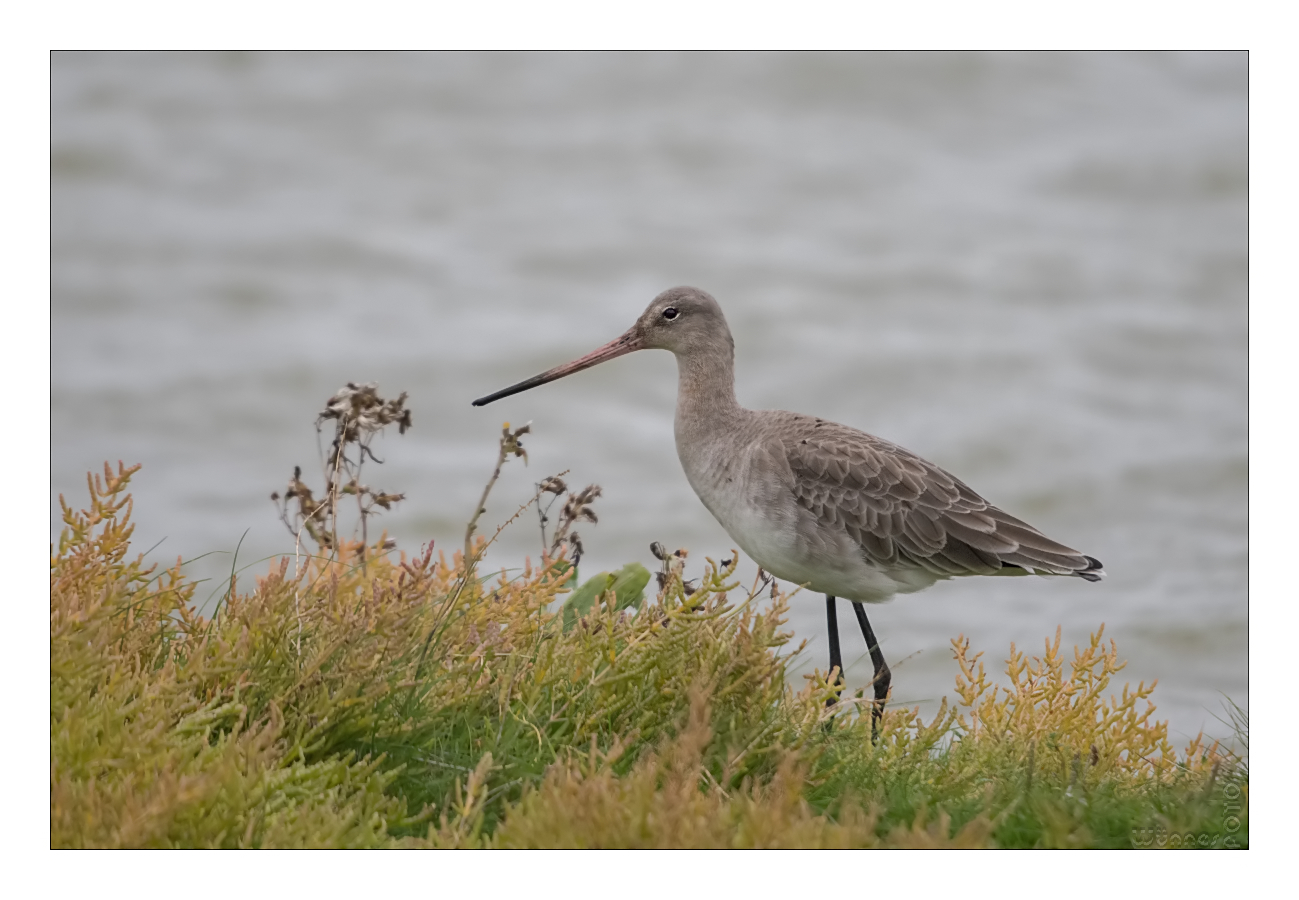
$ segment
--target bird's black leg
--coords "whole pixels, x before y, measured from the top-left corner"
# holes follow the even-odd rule
[[[859,602],[853,602],[853,607],[868,648],[874,668],[873,684],[875,701],[872,710],[872,741],[876,740],[878,724],[883,712],[891,681],[891,674],[866,615],[863,604]]]
[[[827,620],[830,654],[830,669],[834,673],[835,695],[826,701],[827,708],[836,704],[839,691],[843,682],[843,668],[837,623],[836,599],[830,595],[826,595]]]

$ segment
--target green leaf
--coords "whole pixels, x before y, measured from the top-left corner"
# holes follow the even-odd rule
[[[640,563],[634,562],[626,565],[616,574],[612,587],[616,596],[615,611],[619,611],[630,607],[639,605],[643,598],[643,594],[652,574]]]
[[[633,562],[626,565],[616,573],[602,572],[589,579],[570,596],[562,607],[563,631],[570,631],[579,617],[588,613],[611,589],[615,596],[614,611],[625,609],[639,604],[643,598],[643,592],[651,577],[649,572],[642,564]]]

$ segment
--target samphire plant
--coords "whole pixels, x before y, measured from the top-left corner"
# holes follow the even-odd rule
[[[1122,662],[1100,631],[1069,659],[1056,637],[1037,658],[1012,649],[1003,686],[994,684],[963,638],[952,643],[962,671],[954,699],[927,722],[914,710],[889,707],[874,745],[860,695],[825,708],[832,689],[818,672],[796,690],[788,682],[787,594],[767,578],[743,588],[734,578],[737,557],[704,563],[687,582],[688,554],[654,549],[662,564],[651,595],[635,570],[597,575],[575,589],[567,545],[548,544],[539,564],[484,575],[482,536],[447,557],[428,545],[413,555],[386,548],[382,537],[362,549],[330,534],[323,551],[279,560],[251,584],[231,582],[223,603],[208,617],[195,612],[194,588],[180,564],[161,571],[131,552],[129,483],[139,467],[119,466],[89,480],[88,508],[63,507],[64,530],[51,555],[51,845],[61,847],[803,847],[962,846],[1024,847],[1248,846],[1248,769],[1243,757],[1198,739],[1177,752],[1149,702],[1153,686],[1113,687]],[[595,497],[566,494],[567,487],[532,497],[573,502],[569,531]]]

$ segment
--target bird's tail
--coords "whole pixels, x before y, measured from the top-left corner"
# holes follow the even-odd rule
[[[1088,567],[1073,573],[1076,576],[1092,582],[1096,582],[1102,580],[1106,575],[1103,565],[1100,561],[1093,557],[1088,556],[1084,556],[1088,563]]]

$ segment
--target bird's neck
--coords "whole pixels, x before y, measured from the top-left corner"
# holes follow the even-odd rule
[[[686,434],[703,434],[733,425],[743,412],[736,399],[734,388],[734,371],[733,350],[727,346],[723,352],[677,355],[679,377],[676,413],[676,429],[679,436]]]

